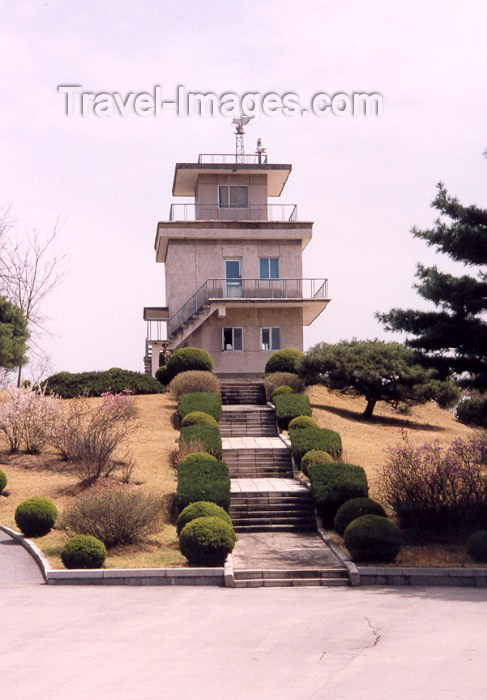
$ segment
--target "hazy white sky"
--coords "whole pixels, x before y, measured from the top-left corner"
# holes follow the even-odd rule
[[[50,230],[59,215],[62,224],[58,245],[68,255],[68,275],[46,306],[52,336],[43,340],[54,370],[90,370],[118,366],[142,370],[145,330],[141,307],[164,304],[163,265],[155,263],[153,245],[157,221],[168,218],[174,162],[194,160],[200,152],[232,152],[235,145],[228,120],[221,117],[178,117],[167,111],[160,117],[67,118],[58,84],[81,84],[86,91],[127,92],[151,91],[158,83],[170,100],[178,84],[196,92],[296,92],[304,101],[315,92],[381,92],[385,101],[383,118],[261,116],[247,129],[246,150],[251,153],[259,136],[267,147],[270,161],[293,163],[293,172],[281,200],[298,204],[299,219],[315,221],[314,238],[304,254],[304,276],[328,278],[332,303],[305,334],[306,345],[324,340],[385,335],[372,314],[396,306],[420,304],[412,287],[416,261],[435,261],[434,254],[408,233],[412,225],[429,225],[435,214],[429,207],[438,179],[465,202],[486,206],[487,161],[481,155],[487,144],[487,62],[485,34],[487,6],[484,0],[342,0],[258,2],[112,1],[0,0],[1,111],[0,115],[0,206],[11,204],[19,229]]]

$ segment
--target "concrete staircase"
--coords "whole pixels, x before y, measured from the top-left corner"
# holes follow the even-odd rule
[[[268,437],[277,436],[278,434],[275,417],[273,410],[266,406],[247,406],[241,408],[235,411],[235,406],[224,406],[222,417],[219,424],[220,430],[222,437],[259,437],[263,436]]]
[[[236,405],[240,404],[249,405],[266,405],[266,399],[264,387],[261,382],[243,382],[222,380],[221,385],[221,392],[223,405]]]
[[[247,449],[225,449],[225,460],[228,467],[231,478],[275,478],[292,477],[292,468],[290,452],[286,449],[264,449],[251,448]]]
[[[307,490],[291,492],[248,492],[232,493],[230,509],[230,515],[236,532],[308,532],[316,529],[316,523],[311,495]]]
[[[281,587],[336,586],[348,586],[349,582],[347,570],[343,568],[327,568],[323,569],[243,569],[235,570],[234,574],[235,578],[235,588]]]

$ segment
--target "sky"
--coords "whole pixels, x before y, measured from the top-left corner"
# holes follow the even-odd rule
[[[178,84],[193,92],[296,93],[304,104],[316,93],[380,92],[384,108],[382,117],[258,115],[246,129],[246,151],[253,152],[258,136],[267,148],[270,163],[292,163],[293,169],[280,201],[298,205],[298,219],[315,222],[313,239],[303,254],[304,277],[327,277],[331,302],[315,323],[305,330],[305,346],[355,337],[401,339],[386,333],[373,314],[396,306],[425,308],[413,287],[417,261],[453,270],[453,264],[410,235],[411,226],[429,227],[437,214],[429,207],[439,180],[465,204],[486,205],[487,160],[481,156],[487,145],[487,62],[485,36],[487,6],[483,0],[394,0],[254,1],[112,1],[0,0],[1,111],[0,115],[0,209],[10,205],[19,237],[34,229],[47,235],[58,221],[57,252],[65,254],[66,277],[43,306],[49,332],[40,340],[54,371],[78,371],[121,367],[142,371],[145,333],[142,307],[164,305],[164,267],[156,263],[153,247],[157,221],[168,219],[175,161],[195,161],[199,153],[232,153],[235,145],[229,118],[177,116],[173,110],[164,110],[161,116],[67,116],[59,85],[81,85],[85,92],[129,93],[150,92],[159,84],[166,99],[173,99]]]

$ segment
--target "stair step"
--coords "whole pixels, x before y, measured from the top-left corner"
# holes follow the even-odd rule
[[[310,532],[316,530],[316,526],[311,524],[307,525],[274,524],[270,525],[241,525],[234,524],[234,529],[236,533],[249,533],[256,532],[254,533],[271,532]]]
[[[235,588],[250,588],[273,587],[326,587],[349,586],[348,579],[324,578],[312,578],[308,579],[296,578],[276,578],[274,579],[242,579],[235,582]]]
[[[265,570],[259,569],[235,569],[234,576],[236,580],[249,579],[256,579],[271,578],[269,579],[284,578],[348,578],[348,571],[344,568],[328,568],[324,569],[269,569]]]

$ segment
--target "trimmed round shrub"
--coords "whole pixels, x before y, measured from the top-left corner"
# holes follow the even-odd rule
[[[206,501],[197,501],[199,502],[194,502],[184,508],[178,516],[176,527],[178,536],[186,524],[197,518],[206,517],[217,517],[229,524],[232,525],[231,519],[227,512],[223,508],[212,502]]]
[[[0,469],[0,494],[3,492],[7,484],[8,480],[6,475],[4,471]]]
[[[211,454],[207,452],[194,452],[187,455],[179,464],[180,467],[183,464],[189,464],[194,462],[207,461],[218,461],[216,457]]]
[[[335,461],[331,455],[327,451],[312,449],[305,453],[301,460],[301,465],[300,463],[301,470],[304,474],[309,475],[309,466],[316,464],[323,464],[332,463]]]
[[[267,374],[264,378],[264,386],[266,391],[266,395],[268,399],[272,398],[273,391],[278,387],[284,385],[290,386],[296,393],[300,393],[304,391],[304,382],[297,374],[286,372],[274,372],[276,373]]]
[[[165,386],[170,382],[170,378],[167,371],[167,365],[163,365],[156,370],[155,375],[156,380],[160,382],[161,384]]]
[[[193,411],[184,416],[181,423],[181,426],[184,427],[195,425],[207,425],[215,427],[218,427],[218,423],[214,417],[204,412],[200,411]]]
[[[61,558],[64,565],[67,569],[85,569],[100,568],[103,566],[107,553],[105,546],[99,539],[89,535],[79,535],[72,538],[66,543],[61,552]]]
[[[303,352],[297,349],[291,348],[284,349],[274,352],[267,361],[265,368],[265,373],[282,372],[297,373],[299,364],[304,356]]]
[[[299,416],[294,418],[289,422],[288,429],[289,430],[309,428],[318,428],[319,426],[315,420],[309,416]]]
[[[459,402],[455,410],[456,418],[461,422],[467,425],[479,427],[487,428],[487,396],[477,395],[473,395]]]
[[[58,511],[55,505],[49,499],[38,497],[33,497],[22,502],[17,508],[15,512],[15,522],[25,536],[30,537],[39,537],[47,534],[54,526],[58,515]]]
[[[190,370],[179,373],[170,383],[169,389],[176,399],[186,393],[199,392],[207,392],[219,394],[221,390],[220,383],[215,375],[211,371],[197,370]]]
[[[346,528],[352,521],[361,516],[366,515],[375,515],[383,517],[388,517],[381,504],[367,497],[353,498],[342,504],[335,515],[334,524],[334,530],[342,536]]]
[[[472,534],[467,541],[467,553],[473,560],[484,563],[487,563],[487,530],[481,530]]]
[[[374,562],[393,562],[400,551],[401,541],[399,528],[388,518],[376,515],[363,515],[352,521],[346,528],[344,532],[344,538],[345,544],[350,553],[352,560],[359,562],[369,561]]]
[[[180,551],[187,558],[190,565],[222,566],[227,555],[232,552],[236,542],[236,537],[232,526],[218,517],[201,517],[193,520],[183,527],[180,536]]]
[[[191,347],[179,348],[171,354],[167,364],[166,375],[166,379],[170,381],[177,375],[183,372],[191,370],[213,371],[213,362],[209,353],[205,350],[201,348]]]
[[[222,415],[222,401],[220,395],[210,392],[190,392],[182,395],[178,401],[178,415],[182,418],[191,412],[200,411],[208,414],[214,417],[216,421],[219,421]]]
[[[272,394],[272,399],[276,396],[288,394],[292,394],[297,393],[290,386],[286,385],[281,385],[274,390]]]

